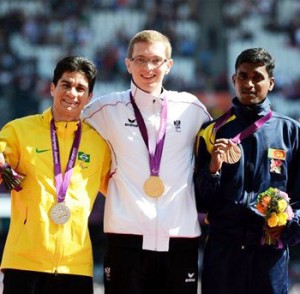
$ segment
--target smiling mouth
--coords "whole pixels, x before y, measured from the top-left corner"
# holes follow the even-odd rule
[[[74,107],[78,105],[79,103],[76,101],[70,101],[63,99],[63,102],[66,106],[70,107]]]
[[[147,79],[151,79],[155,77],[157,75],[154,74],[152,75],[141,75],[142,78]]]

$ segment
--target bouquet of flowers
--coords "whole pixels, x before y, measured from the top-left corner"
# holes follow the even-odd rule
[[[13,190],[20,191],[22,188],[22,183],[25,177],[25,175],[18,173],[11,168],[6,162],[1,168],[0,166],[0,173],[4,182],[5,185],[8,190]]]
[[[257,203],[256,207],[259,213],[265,218],[266,222],[265,231],[264,229],[265,235],[262,240],[262,244],[273,245],[277,245],[278,248],[282,248],[282,243],[279,238],[275,239],[271,237],[269,233],[271,228],[281,227],[285,226],[287,222],[293,218],[294,214],[290,205],[289,204],[290,199],[286,193],[275,188],[270,187],[265,191],[259,194]]]

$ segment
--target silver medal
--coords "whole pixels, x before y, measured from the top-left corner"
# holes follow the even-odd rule
[[[70,219],[71,213],[69,208],[62,202],[54,204],[50,210],[50,219],[56,224],[64,224]]]

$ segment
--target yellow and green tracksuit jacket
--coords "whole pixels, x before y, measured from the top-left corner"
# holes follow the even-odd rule
[[[56,191],[53,160],[50,133],[50,122],[52,118],[50,107],[44,113],[17,119],[7,124],[0,132],[0,152],[4,152],[7,162],[18,172],[26,175],[22,190],[18,192],[12,190],[11,195],[11,215],[10,226],[2,260],[1,269],[15,269],[35,271],[50,273],[58,273],[93,276],[92,248],[88,228],[88,219],[98,192],[105,193],[110,165],[110,152],[107,144],[87,123],[82,123],[82,135],[78,153],[71,179],[66,195],[65,202],[71,212],[71,216],[67,223],[60,225],[53,223],[49,217],[49,211],[56,202]],[[77,122],[55,122],[60,152],[61,168],[64,173],[66,168],[77,125]]]

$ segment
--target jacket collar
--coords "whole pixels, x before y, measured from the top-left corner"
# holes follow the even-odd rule
[[[166,91],[163,89],[159,97],[153,95],[145,92],[136,86],[132,80],[131,83],[131,92],[136,103],[139,109],[144,110],[152,110],[153,108],[153,103],[157,101],[160,105],[161,105],[165,95]]]
[[[270,103],[271,105],[270,100],[266,97],[261,103],[253,105],[250,106],[241,104],[237,97],[235,97],[232,102],[233,102],[233,111],[237,118],[238,118],[243,121],[252,122],[266,115],[271,111]]]
[[[73,121],[67,122],[62,121],[58,122],[55,122],[56,130],[59,136],[61,134],[65,134],[68,136],[72,136],[77,129],[78,127],[78,121]],[[53,108],[49,107],[42,113],[42,121],[48,125],[50,130],[50,123],[53,117],[52,113],[52,109]]]

